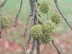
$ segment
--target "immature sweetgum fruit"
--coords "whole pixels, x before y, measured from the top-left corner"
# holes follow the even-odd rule
[[[40,11],[43,13],[47,13],[49,10],[49,4],[44,2],[44,4],[43,2],[40,6]]]
[[[2,16],[1,19],[1,29],[5,29],[8,28],[8,27],[10,23],[9,19],[4,16]]]
[[[52,36],[48,35],[47,36],[46,34],[41,37],[41,42],[44,44],[49,44],[52,40]]]
[[[42,26],[40,25],[34,25],[31,29],[31,36],[35,38],[36,39],[42,38],[40,37],[43,35],[42,30]]]
[[[55,25],[54,24],[51,20],[48,20],[44,22],[42,26],[42,28],[43,34],[47,35],[47,36],[51,34],[53,32],[54,32]]]
[[[59,24],[62,20],[62,19],[61,15],[57,12],[56,12],[52,15],[51,19],[55,24]]]

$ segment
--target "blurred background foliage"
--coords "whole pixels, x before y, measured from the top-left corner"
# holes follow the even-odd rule
[[[4,6],[3,9],[3,14],[7,16],[8,17],[10,21],[10,25],[8,29],[7,27],[7,29],[2,31],[2,37],[0,41],[0,50],[1,52],[0,53],[3,54],[23,54],[23,49],[24,51],[23,45],[22,36],[24,32],[26,21],[28,17],[29,13],[30,15],[31,10],[30,9],[29,0],[23,0],[23,3],[21,11],[19,16],[18,19],[17,24],[18,22],[17,27],[14,27],[15,22],[15,18],[19,10],[20,5],[20,1],[22,0],[8,0]],[[72,31],[71,30],[64,20],[63,20],[61,24],[59,24],[56,28],[55,33],[52,34],[57,45],[60,50],[63,54],[71,54],[72,53],[71,48],[72,50],[72,39],[71,41],[72,37]],[[72,0],[58,0],[58,3],[61,10],[66,17],[70,24],[72,25]],[[52,43],[50,47],[50,45],[46,46],[46,48],[45,47],[45,45],[41,45],[41,48],[42,53],[40,54],[49,54],[47,53],[52,54],[57,54],[56,51],[52,45]],[[50,17],[52,14],[53,13],[57,10],[56,8],[53,0],[50,0],[49,4],[50,2]],[[45,21],[47,19],[47,15],[43,14],[39,11],[39,14],[42,16],[38,18],[42,21]],[[27,41],[30,29],[31,22],[31,18],[30,17],[29,26],[28,24],[28,29],[25,39],[25,43],[26,45],[26,41]],[[29,46],[28,51],[29,53],[32,43],[31,45],[32,41]],[[40,0],[39,3],[41,3],[44,1]],[[47,50],[42,51],[44,49],[45,49]],[[35,54],[36,50],[34,53]],[[47,1],[49,0],[45,0]]]

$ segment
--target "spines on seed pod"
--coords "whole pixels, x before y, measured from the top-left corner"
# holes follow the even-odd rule
[[[44,2],[44,4],[43,2],[40,6],[40,11],[45,14],[46,13],[48,13],[49,9],[49,4]]]
[[[54,32],[55,25],[54,24],[51,20],[48,20],[44,22],[42,26],[42,30],[44,34],[49,35],[53,32]]]
[[[41,39],[41,42],[44,44],[49,44],[52,40],[52,36],[44,34]]]
[[[31,36],[35,38],[36,39],[40,39],[43,34],[42,31],[42,26],[40,25],[34,25],[31,29]]]
[[[8,28],[8,27],[10,23],[9,19],[4,16],[2,16],[1,19],[1,29],[5,29]]]
[[[56,12],[52,15],[51,19],[55,24],[59,24],[62,20],[62,19],[61,15],[57,12]]]

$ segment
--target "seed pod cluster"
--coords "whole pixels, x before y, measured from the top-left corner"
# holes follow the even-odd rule
[[[45,2],[41,4],[40,7],[40,11],[43,13],[47,13],[49,11],[49,7],[48,3],[45,3]]]
[[[49,21],[45,21],[42,25],[34,25],[31,29],[31,36],[35,38],[35,39],[39,39],[41,42],[45,44],[50,43],[51,39],[52,41],[52,36],[50,36],[52,32],[53,32],[55,27],[54,23],[50,20],[47,20]]]
[[[4,16],[2,16],[1,19],[1,29],[5,29],[8,28],[8,27],[10,23],[9,19]]]
[[[41,42],[45,44],[50,43],[52,39],[52,36],[50,36],[52,32],[53,32],[55,27],[54,23],[50,20],[46,21],[45,21],[42,26],[43,36],[41,38]]]
[[[42,38],[40,37],[43,35],[42,30],[42,26],[40,25],[34,25],[31,29],[31,36],[32,36],[36,39]]]
[[[59,24],[60,23],[62,19],[60,14],[57,12],[55,12],[51,18],[51,19],[55,24]]]

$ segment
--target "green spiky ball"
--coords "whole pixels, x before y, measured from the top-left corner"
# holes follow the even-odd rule
[[[49,44],[51,42],[52,38],[52,36],[48,35],[43,35],[41,38],[41,42],[44,44]]]
[[[51,19],[55,24],[59,24],[60,23],[62,19],[60,14],[57,12],[55,12],[51,18]]]
[[[49,21],[45,21],[42,26],[42,30],[44,34],[49,35],[53,32],[54,32],[55,25],[54,24],[51,20],[47,20]]]
[[[1,19],[1,29],[5,29],[8,28],[8,27],[10,23],[9,19],[4,16],[2,16]]]
[[[31,29],[31,36],[32,36],[36,39],[42,38],[41,37],[43,33],[42,32],[42,26],[40,25],[34,25]]]
[[[44,2],[44,4],[43,2],[40,6],[40,11],[43,13],[47,13],[49,10],[49,4]]]

